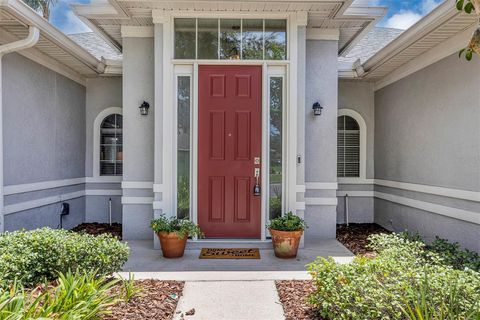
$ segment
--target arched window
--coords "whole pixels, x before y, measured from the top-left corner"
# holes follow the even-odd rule
[[[353,110],[347,109],[340,109],[338,118],[337,133],[337,176],[339,179],[344,178],[361,178],[365,179],[366,163],[366,124],[360,114]]]
[[[123,172],[123,135],[122,114],[111,114],[105,117],[101,123],[100,127],[99,164],[99,172],[100,176],[121,176]]]

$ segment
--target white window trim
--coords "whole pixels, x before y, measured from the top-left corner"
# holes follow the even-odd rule
[[[108,116],[112,114],[119,114],[123,116],[123,109],[120,107],[111,107],[101,111],[97,116],[94,121],[93,148],[93,176],[99,180],[105,179],[107,182],[112,180],[112,177],[118,177],[118,181],[122,181],[122,176],[101,176],[100,173],[100,127],[104,119]]]
[[[350,183],[353,181],[366,181],[366,159],[367,137],[367,128],[366,123],[362,116],[356,111],[351,109],[338,109],[338,117],[343,116],[348,116],[356,120],[359,126],[360,130],[360,173],[359,177],[338,177],[337,179],[339,183]]]

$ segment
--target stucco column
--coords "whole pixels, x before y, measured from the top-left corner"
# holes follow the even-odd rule
[[[307,238],[335,238],[336,230],[336,212],[337,200],[336,196],[337,182],[337,139],[338,85],[338,30],[320,29],[308,29],[306,47],[306,66],[305,70],[306,82],[304,117],[305,121],[305,129],[309,137],[305,141],[305,179],[306,191],[305,195],[306,211],[305,218],[310,227],[306,232]],[[321,116],[313,116],[312,105],[318,101],[324,108]]]
[[[154,25],[154,42],[155,98],[155,125],[154,160],[154,200],[153,204],[154,216],[157,217],[162,214],[169,216],[174,215],[174,188],[173,183],[174,165],[173,161],[174,157],[173,140],[175,132],[174,120],[174,99],[173,95],[174,89],[174,84],[173,67],[171,63],[172,55],[172,38],[172,26],[170,16],[162,11],[153,10],[152,14]],[[155,248],[159,248],[158,238],[154,234],[154,244]]]
[[[150,221],[153,217],[153,193],[151,186],[154,179],[154,123],[155,113],[154,86],[154,56],[153,27],[142,27],[122,26],[123,48],[123,124],[124,128],[123,139],[124,144],[123,181],[122,185],[123,189],[122,205],[123,209],[123,233],[125,239],[151,239]],[[146,116],[140,114],[139,107],[145,100],[152,106]]]

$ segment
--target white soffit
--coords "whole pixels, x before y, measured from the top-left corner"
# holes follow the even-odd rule
[[[308,27],[317,29],[339,29],[339,43],[340,53],[344,53],[355,44],[358,38],[384,16],[387,8],[352,5],[353,0],[250,0],[246,1],[234,0],[143,0],[98,0],[87,5],[73,5],[76,14],[91,27],[117,48],[121,48],[122,40],[121,25],[146,27],[153,25],[152,16],[152,11],[198,12],[204,14],[210,12],[224,13],[229,12],[236,12],[244,14],[255,13],[274,14],[294,12],[308,12]]]
[[[447,0],[385,47],[378,52],[362,65],[366,73],[364,78],[373,81],[378,81],[386,77],[399,68],[451,38],[471,28],[477,22],[477,17],[473,14],[469,15],[458,11],[455,6],[455,0]]]
[[[28,26],[34,26],[40,29],[40,39],[35,47],[25,50],[20,51],[19,53],[81,84],[85,84],[85,78],[95,76],[103,72],[104,64],[74,42],[22,2],[18,0],[0,0],[0,43],[8,43],[25,37],[28,33]]]

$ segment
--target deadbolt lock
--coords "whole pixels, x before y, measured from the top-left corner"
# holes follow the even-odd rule
[[[255,157],[254,159],[254,163],[255,165],[259,165],[261,162],[260,157]]]

